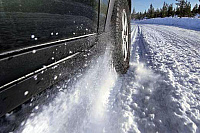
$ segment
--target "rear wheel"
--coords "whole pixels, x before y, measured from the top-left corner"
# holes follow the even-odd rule
[[[130,12],[128,2],[127,0],[116,0],[114,6],[113,12],[111,20],[112,34],[114,41],[113,45],[114,43],[113,58],[113,64],[117,72],[122,74],[126,73],[129,67],[130,53],[130,42],[131,44],[130,35]]]

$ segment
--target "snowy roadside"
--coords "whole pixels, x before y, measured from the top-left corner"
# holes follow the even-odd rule
[[[169,94],[167,100],[168,105],[166,110],[171,114],[168,120],[171,119],[169,122],[169,126],[172,132],[187,132],[185,133],[196,132],[196,133],[200,132],[199,128],[200,126],[200,116],[199,112],[200,108],[200,75],[200,32],[193,31],[184,29],[167,26],[158,26],[146,25],[141,27],[142,31],[141,32],[143,36],[145,43],[148,44],[148,50],[151,54],[148,55],[154,58],[149,59],[151,60],[153,69],[158,72],[163,73],[171,84],[173,88],[170,88]]]
[[[200,36],[199,32],[186,30],[184,29],[167,26],[145,25],[141,25],[135,26],[137,31],[137,36],[133,43],[132,49],[132,59],[131,67],[127,75],[124,76],[124,83],[126,86],[125,92],[121,93],[121,97],[123,103],[122,106],[130,114],[128,118],[134,123],[129,129],[128,132],[155,133],[200,133],[200,119],[200,79],[200,45]]]
[[[188,29],[196,30],[200,31],[200,19],[196,18],[186,18],[188,17],[182,18],[175,18],[168,17],[164,18],[160,18],[148,19],[137,21],[133,21],[133,23],[140,24],[152,24],[163,25],[174,26],[183,28]]]

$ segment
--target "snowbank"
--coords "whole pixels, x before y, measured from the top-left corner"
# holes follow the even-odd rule
[[[183,28],[188,29],[196,30],[200,31],[200,19],[196,18],[174,18],[168,17],[170,18],[161,18],[147,19],[139,21],[133,21],[134,23],[143,24],[156,24],[163,25],[174,26]]]

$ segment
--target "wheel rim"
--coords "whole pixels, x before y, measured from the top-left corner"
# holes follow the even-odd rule
[[[125,9],[123,9],[122,16],[122,48],[124,61],[126,61],[128,57],[128,24],[127,17]]]

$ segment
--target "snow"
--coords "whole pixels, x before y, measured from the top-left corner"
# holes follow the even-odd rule
[[[125,80],[129,86],[130,91],[135,92],[133,98],[134,103],[129,105],[131,107],[140,132],[144,133],[149,132],[156,133],[154,132],[169,133],[173,132],[184,133],[199,133],[200,119],[199,111],[200,101],[199,91],[200,87],[200,71],[199,67],[200,61],[200,46],[199,48],[200,40],[200,32],[168,26],[150,25],[146,25],[142,25],[134,26],[137,33],[137,36],[133,44],[133,56],[131,66],[135,69],[135,73],[129,75],[125,78],[131,81]],[[137,108],[134,106],[137,105]]]
[[[28,93],[30,92],[26,91],[24,93],[25,96],[29,94]]]
[[[37,75],[36,76],[35,74],[34,79],[37,80]]]
[[[34,39],[35,37],[35,35],[31,35],[31,38]]]
[[[59,77],[55,75],[54,77],[54,81],[55,80]]]
[[[24,133],[28,132],[47,133],[73,132],[102,133],[105,129],[106,124],[109,123],[107,114],[108,110],[107,110],[110,94],[113,87],[117,78],[117,74],[108,66],[110,61],[110,56],[107,51],[107,53],[94,62],[94,64],[97,64],[92,66],[79,81],[72,86],[70,90],[64,89],[65,85],[60,86],[57,88],[63,89],[52,102],[45,106],[39,107],[37,105],[37,109],[40,107],[41,111],[37,113],[33,113],[25,123],[18,131]]]
[[[139,24],[151,24],[164,25],[173,26],[189,29],[196,30],[200,31],[200,19],[198,18],[186,18],[188,17],[180,18],[176,18],[169,17],[165,18],[161,18],[147,19],[139,21],[132,21]]]
[[[33,50],[32,53],[35,54],[36,52],[36,50]]]
[[[193,17],[196,18],[200,18],[200,14],[197,14]]]

